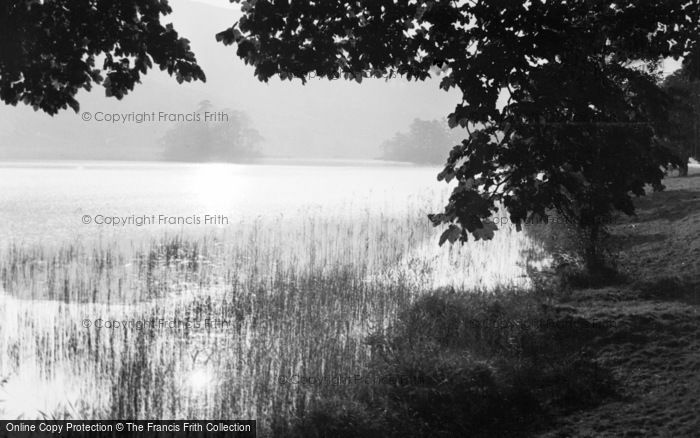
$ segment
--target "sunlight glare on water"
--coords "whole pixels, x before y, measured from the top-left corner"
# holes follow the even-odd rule
[[[189,387],[196,391],[201,391],[205,389],[212,384],[214,379],[213,374],[211,370],[207,368],[196,368],[190,372],[187,379]]]

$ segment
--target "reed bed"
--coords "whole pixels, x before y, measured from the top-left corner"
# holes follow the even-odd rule
[[[381,333],[421,293],[441,287],[482,290],[501,287],[528,287],[525,263],[542,250],[524,236],[506,228],[493,241],[441,248],[436,245],[439,232],[431,227],[423,213],[433,206],[410,204],[402,214],[383,214],[367,210],[335,212],[309,211],[302,215],[245,218],[225,228],[198,233],[164,231],[141,239],[106,237],[35,243],[9,242],[0,248],[0,377],[8,378],[0,390],[0,410],[4,417],[142,418],[147,419],[192,418],[256,418],[264,432],[273,421],[302,413],[312,397],[348,390],[337,380],[357,375],[371,359],[365,340],[370,333]],[[298,382],[298,376],[316,378],[318,382]]]

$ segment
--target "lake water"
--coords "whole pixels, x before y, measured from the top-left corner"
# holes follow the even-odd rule
[[[283,214],[292,217],[319,212],[328,212],[348,215],[379,211],[387,215],[405,214],[408,205],[419,200],[443,198],[446,187],[436,181],[437,168],[417,167],[401,165],[378,165],[373,162],[336,162],[300,165],[170,164],[152,163],[86,162],[0,163],[0,235],[3,240],[25,240],[62,239],[109,234],[130,238],[168,231],[196,232],[208,227],[148,226],[141,228],[132,226],[114,227],[95,225],[95,215],[122,217],[162,215],[170,217],[225,215],[231,225],[242,219]],[[87,226],[82,223],[83,215],[88,215],[94,220]],[[416,211],[416,215],[426,212]]]
[[[9,379],[0,389],[0,414],[8,418],[36,418],[44,415],[98,418],[268,418],[272,410],[293,410],[292,401],[322,389],[273,385],[277,374],[305,371],[353,374],[369,359],[363,340],[370,331],[385,328],[414,296],[432,288],[488,289],[500,286],[528,286],[523,257],[536,246],[524,236],[509,229],[501,230],[493,241],[438,247],[439,230],[430,225],[425,215],[441,210],[450,188],[436,180],[437,168],[358,162],[328,162],[248,165],[85,162],[0,163],[0,380]],[[110,330],[95,328],[96,321],[180,320],[194,316],[201,318],[217,315],[236,324],[213,330],[147,330],[134,325]]]

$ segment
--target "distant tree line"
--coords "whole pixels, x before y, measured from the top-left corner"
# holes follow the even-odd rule
[[[203,101],[197,110],[198,114],[211,114],[217,112],[227,115],[224,119],[206,120],[201,117],[199,121],[179,122],[165,134],[162,140],[164,148],[164,159],[172,161],[197,162],[244,162],[262,156],[260,148],[263,138],[257,130],[253,128],[251,120],[245,112],[226,109],[217,110],[207,101]]]
[[[415,118],[410,126],[408,132],[398,132],[390,139],[382,143],[381,147],[383,151],[382,159],[409,162],[419,164],[444,164],[445,158],[453,146],[461,142],[464,132],[457,133],[450,129],[446,121],[432,120],[423,120]]]

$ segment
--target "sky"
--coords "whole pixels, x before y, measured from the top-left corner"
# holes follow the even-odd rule
[[[215,41],[215,34],[233,24],[239,16],[240,5],[223,0],[170,0],[174,13],[163,20],[172,22],[183,37],[188,38],[207,79],[206,83],[177,84],[175,80],[157,69],[150,71],[141,84],[121,101],[105,97],[102,86],[94,87],[92,92],[79,92],[80,114],[69,110],[52,117],[22,105],[15,107],[0,104],[0,160],[33,159],[81,159],[156,160],[162,156],[164,134],[173,124],[164,122],[143,124],[129,123],[112,124],[93,120],[85,122],[81,114],[146,112],[187,113],[195,111],[201,101],[208,100],[216,107],[245,111],[263,137],[262,152],[271,157],[369,159],[381,156],[381,143],[400,131],[406,131],[413,119],[444,119],[462,99],[457,91],[446,92],[438,88],[438,78],[421,82],[409,82],[401,78],[364,80],[361,85],[353,81],[312,79],[304,85],[298,80],[292,82],[273,79],[267,84],[259,82],[253,75],[253,68],[245,65],[235,54],[235,46],[225,46]],[[678,63],[668,62],[667,71],[675,69]]]
[[[165,123],[136,124],[132,123],[112,125],[105,122],[83,122],[81,112],[121,113],[161,111],[171,113],[188,113],[194,111],[202,100],[209,100],[215,107],[246,111],[264,139],[263,152],[269,156],[303,158],[332,158],[371,159],[381,155],[380,144],[399,131],[406,131],[413,119],[444,119],[461,99],[459,93],[440,91],[437,78],[422,83],[408,82],[400,78],[364,80],[362,84],[342,80],[332,81],[313,79],[306,83],[272,80],[267,84],[259,82],[253,75],[253,68],[244,64],[235,54],[235,46],[226,46],[215,41],[215,34],[233,24],[239,15],[240,5],[232,5],[226,0],[171,0],[173,14],[165,18],[164,22],[172,21],[182,37],[188,38],[207,79],[206,83],[180,84],[157,69],[151,71],[136,88],[121,101],[104,97],[104,89],[100,86],[79,94],[80,114],[67,110],[54,117],[35,112],[31,108],[0,106],[0,160],[22,158],[111,159],[126,160],[157,159],[163,148],[160,140],[171,124]]]

